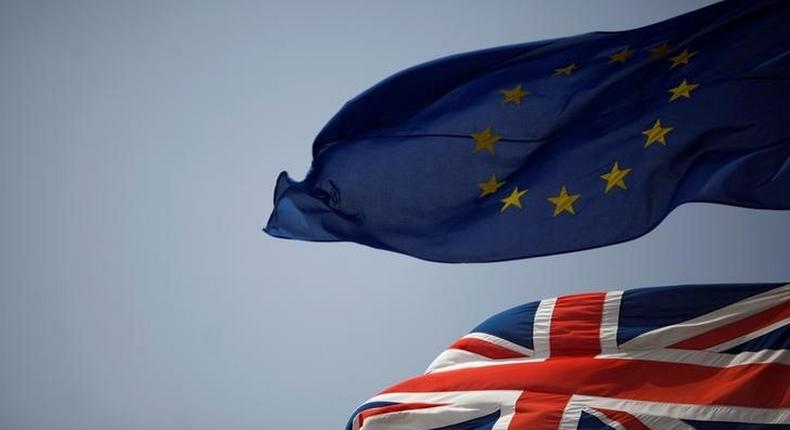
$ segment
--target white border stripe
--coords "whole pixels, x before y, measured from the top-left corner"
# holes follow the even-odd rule
[[[541,300],[535,314],[533,326],[533,345],[535,358],[545,358],[550,356],[550,342],[549,338],[550,334],[552,315],[557,298],[555,298]]]
[[[560,423],[557,430],[578,430],[578,424],[580,420],[582,412],[584,408],[580,405],[576,405],[570,401],[567,402],[563,412]]]
[[[600,342],[602,354],[618,352],[619,350],[617,343],[617,336],[619,321],[619,315],[623,291],[611,291],[606,294],[603,306],[603,312],[600,330]]]

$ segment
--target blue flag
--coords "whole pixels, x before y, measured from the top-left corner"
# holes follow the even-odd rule
[[[596,33],[467,53],[433,61],[396,74],[347,103],[314,140],[312,169],[301,183],[282,173],[277,180],[274,209],[265,231],[276,237],[318,241],[352,241],[433,261],[452,262],[496,261],[581,250],[634,239],[653,229],[674,207],[687,202],[709,202],[753,208],[790,210],[790,1],[730,0],[653,25],[629,31]]]

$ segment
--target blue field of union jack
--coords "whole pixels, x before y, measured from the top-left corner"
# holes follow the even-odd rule
[[[790,284],[734,284],[661,287],[570,295],[522,305],[493,316],[447,348],[430,365],[425,374],[391,386],[360,406],[352,415],[346,430],[762,430],[790,429]]]

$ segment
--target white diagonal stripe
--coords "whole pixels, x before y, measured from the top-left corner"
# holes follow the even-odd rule
[[[439,354],[428,367],[425,374],[459,368],[460,366],[469,365],[476,363],[480,365],[488,365],[492,360],[487,357],[467,351],[458,349],[448,349]]]
[[[437,392],[407,393],[385,393],[374,397],[367,402],[375,402],[379,401],[405,403],[438,403],[462,407],[468,410],[477,410],[477,415],[472,418],[488,415],[498,409],[501,414],[491,430],[507,430],[515,411],[515,405],[523,390],[482,390],[480,391],[459,391]],[[438,427],[434,422],[428,423],[433,426],[425,426],[425,420],[412,423],[412,426],[399,428],[420,429],[426,429]],[[462,422],[451,417],[447,425]],[[418,420],[421,414],[415,411],[414,416]],[[363,426],[363,430],[368,430],[368,426]],[[427,418],[431,415],[421,415]]]
[[[646,401],[579,395],[572,395],[570,403],[590,408],[602,408],[628,412],[632,414],[649,415],[672,418],[708,421],[721,421],[745,423],[774,424],[784,424],[790,422],[790,408],[757,408],[737,406],[713,405],[703,405]]]
[[[621,423],[610,418],[604,414],[594,409],[585,409],[584,412],[594,416],[606,425],[615,429],[616,430],[629,430],[624,427]]]
[[[742,344],[778,329],[790,323],[790,318],[786,318],[782,320],[770,325],[761,328],[752,332],[731,340],[722,343],[706,349],[706,350],[719,352],[727,350],[738,345]]]
[[[641,422],[651,429],[660,430],[697,430],[692,427],[681,420],[675,418],[663,417],[648,415],[638,415]]]
[[[790,283],[753,296],[721,308],[709,313],[674,325],[659,328],[642,334],[620,345],[621,350],[629,350],[652,349],[668,346],[696,336],[719,327],[726,325],[787,301],[790,300]]]
[[[534,354],[533,350],[522,346],[505,339],[487,333],[477,332],[473,332],[464,336],[463,338],[470,338],[482,340],[495,344],[502,347],[524,355],[530,356]]]

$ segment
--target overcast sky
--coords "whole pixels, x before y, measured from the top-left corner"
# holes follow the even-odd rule
[[[501,1],[280,2],[250,1],[0,1],[0,428],[13,430],[186,429],[340,429],[355,406],[385,386],[422,371],[437,353],[488,315],[521,303],[572,292],[682,283],[790,280],[790,213],[698,205],[682,206],[651,234],[634,242],[580,253],[495,264],[453,265],[431,263],[354,244],[320,244],[272,239],[259,231],[270,213],[273,183],[281,169],[301,178],[309,167],[312,138],[343,102],[399,69],[452,53],[597,30],[619,30],[642,26],[712,2],[695,0]]]

